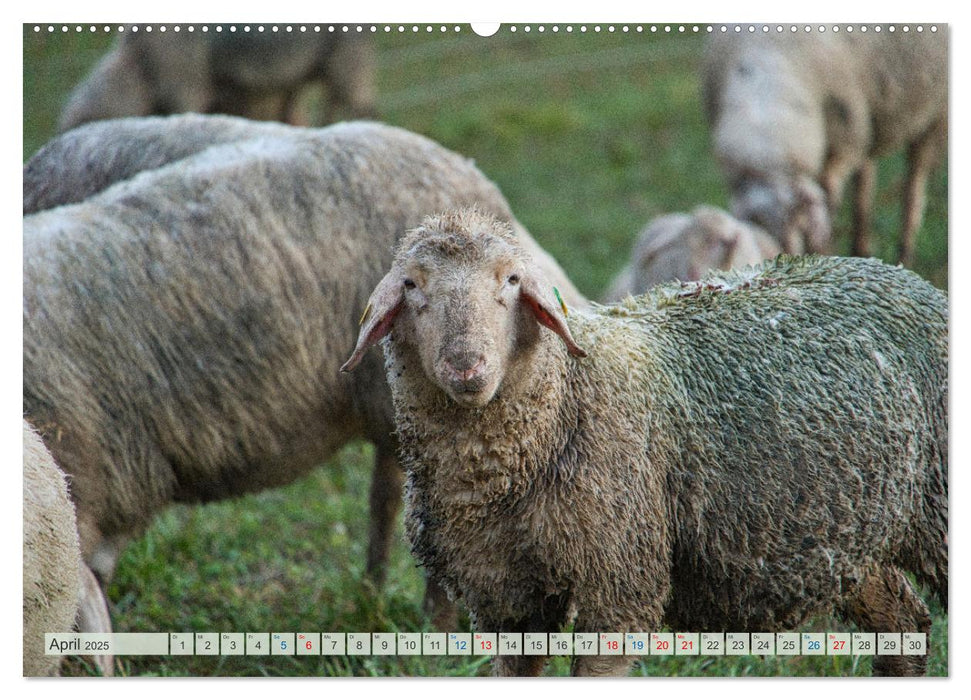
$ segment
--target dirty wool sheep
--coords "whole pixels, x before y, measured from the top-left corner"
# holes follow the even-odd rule
[[[514,224],[525,246],[543,252],[514,219],[498,189],[466,159],[408,131],[371,123],[348,123],[317,130],[294,129],[291,137],[223,144],[117,184],[87,200],[24,217],[24,409],[71,480],[84,559],[103,583],[109,580],[119,551],[163,506],[176,501],[208,501],[288,483],[323,461],[348,440],[365,437],[376,445],[367,571],[378,581],[382,579],[403,478],[397,461],[391,398],[376,357],[369,371],[353,378],[338,375],[339,360],[353,349],[358,328],[351,318],[390,264],[395,241],[430,209],[477,205]],[[551,275],[573,296],[581,299],[551,258],[544,254]]]
[[[733,214],[761,225],[790,253],[829,251],[832,218],[848,179],[854,177],[854,255],[866,255],[876,177],[876,159],[906,148],[908,168],[904,190],[899,260],[908,265],[913,262],[915,233],[919,229],[925,208],[927,179],[946,149],[948,114],[948,27],[938,26],[937,31],[883,32],[718,33],[709,37],[703,71],[704,100],[715,151],[731,186]]]
[[[725,270],[757,264],[782,252],[774,240],[756,226],[740,221],[716,207],[698,206],[690,214],[682,213],[669,214],[654,219],[640,233],[633,248],[630,262],[618,275],[604,296],[604,302],[618,301],[628,296],[641,294],[657,284],[674,281],[696,281],[710,270]]]
[[[45,655],[45,632],[71,632],[75,624],[82,584],[81,572],[82,566],[74,507],[70,499],[64,476],[45,447],[39,436],[25,420],[23,426],[24,477],[23,486],[23,672],[25,676],[56,675],[61,657]]]
[[[89,76],[72,91],[60,117],[59,130],[65,131],[87,122],[122,117],[191,112],[236,115],[252,119],[305,123],[308,118],[301,112],[300,97],[305,89],[314,85],[325,89],[326,108],[321,121],[374,116],[375,108],[375,58],[372,38],[354,33],[335,33],[151,32],[141,31],[123,33],[112,50],[95,66]]]
[[[820,613],[835,611],[865,630],[929,631],[929,612],[902,572],[911,572],[947,602],[947,303],[943,294],[909,271],[862,258],[780,257],[762,266],[682,285],[665,285],[616,305],[566,315],[544,275],[529,261],[505,224],[464,209],[428,219],[401,241],[393,265],[372,294],[357,347],[343,369],[351,371],[381,337],[407,480],[407,527],[414,553],[435,578],[466,601],[479,631],[556,631],[575,614],[575,631],[723,630],[787,630]],[[574,657],[575,674],[625,673],[630,666],[626,657]],[[876,674],[923,673],[925,657],[878,657],[873,660]],[[499,674],[533,674],[542,670],[543,658],[506,656],[495,660]]]

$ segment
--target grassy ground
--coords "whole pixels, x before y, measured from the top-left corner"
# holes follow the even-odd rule
[[[624,263],[634,236],[651,217],[705,203],[726,206],[728,196],[711,156],[699,100],[698,71],[700,36],[580,32],[538,35],[505,32],[488,39],[449,32],[380,35],[379,110],[383,120],[417,131],[469,156],[500,186],[520,219],[558,259],[582,292],[597,297]],[[126,550],[110,590],[116,631],[412,631],[429,629],[421,610],[422,580],[401,536],[395,546],[387,588],[376,593],[363,582],[371,447],[353,444],[306,479],[286,489],[204,507],[171,509]],[[122,673],[133,675],[469,675],[489,672],[482,659],[421,657],[214,657],[122,658]],[[57,115],[67,93],[112,42],[103,32],[36,33],[24,28],[24,158],[53,136]],[[700,658],[647,659],[634,669],[636,675],[868,675],[870,662],[864,658]],[[941,167],[932,180],[926,221],[918,240],[917,271],[942,288],[947,288],[947,171]],[[875,221],[881,256],[893,260],[904,164],[897,156],[881,164]],[[936,608],[930,673],[947,675],[947,616]],[[547,670],[552,675],[567,673],[567,662],[558,659]],[[839,233],[847,230],[849,218],[845,210],[836,222]],[[811,629],[837,629],[839,624],[820,619]],[[849,243],[841,233],[836,246],[846,252]],[[88,673],[83,664],[74,663],[72,672]]]

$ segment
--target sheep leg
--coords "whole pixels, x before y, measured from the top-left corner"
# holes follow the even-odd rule
[[[497,656],[492,663],[493,675],[505,677],[533,677],[540,676],[549,657],[543,656]]]
[[[868,160],[865,153],[844,154],[837,158],[830,158],[825,165],[819,179],[818,186],[822,188],[825,204],[818,202],[819,194],[813,191],[811,182],[803,180],[799,189],[800,197],[804,200],[803,209],[808,213],[810,221],[824,219],[826,225],[813,227],[811,240],[807,240],[807,251],[812,253],[831,254],[833,225],[842,205],[844,188],[854,174],[859,172],[861,165],[865,168]]]
[[[451,601],[443,588],[430,576],[426,576],[426,588],[423,606],[426,615],[430,618],[435,629],[446,632],[458,629],[458,613],[457,606]]]
[[[914,238],[921,225],[926,204],[926,193],[927,181],[931,172],[937,163],[947,134],[947,123],[946,118],[937,122],[916,141],[909,146],[907,155],[908,167],[904,197],[904,217],[901,236],[899,261],[907,267],[911,267],[914,259]]]
[[[294,89],[287,92],[284,96],[279,120],[291,125],[300,126],[312,126],[312,120],[306,104],[308,92],[307,90]]]
[[[226,110],[231,113],[237,113],[247,119],[265,121],[284,121],[288,115],[288,100],[287,95],[270,94],[272,95],[248,95],[233,101],[234,111]]]
[[[127,535],[103,536],[92,517],[79,508],[78,525],[84,562],[81,567],[79,606],[77,621],[77,631],[84,633],[112,633],[112,628],[105,588],[113,575],[119,554],[129,539]],[[90,657],[103,676],[114,676],[114,656],[109,654]]]
[[[366,575],[379,588],[383,583],[386,576],[392,538],[399,510],[402,502],[404,475],[396,457],[392,446],[377,444],[370,493],[370,521],[369,544],[366,566]]]
[[[533,599],[533,612],[525,617],[518,619],[506,619],[494,618],[480,612],[475,615],[477,629],[505,632],[551,632],[561,629],[569,616],[570,597],[568,593],[562,592],[558,594],[549,595],[542,593],[536,593]],[[498,656],[493,659],[493,674],[498,676],[515,677],[540,676],[548,659],[548,655],[523,655]]]
[[[868,257],[870,253],[870,231],[872,224],[871,216],[876,182],[876,161],[867,158],[853,177],[854,203],[854,236],[852,252],[854,256]]]
[[[324,71],[323,81],[327,86],[328,100],[326,114],[328,122],[335,121],[338,117],[359,119],[376,117],[375,101],[376,89],[374,78],[376,58],[372,44],[366,41],[342,41],[335,48],[328,58]]]
[[[113,576],[119,555],[128,543],[129,537],[125,535],[117,535],[110,537],[104,537],[99,534],[95,545],[85,558],[85,561],[98,581],[106,588]]]
[[[102,589],[96,577],[88,566],[82,564],[77,626],[80,632],[101,633],[112,633],[111,622],[106,600]],[[93,656],[95,664],[104,676],[113,676],[114,666],[113,654]]]
[[[396,456],[394,446],[377,443],[376,448],[375,464],[370,491],[370,524],[369,545],[365,575],[379,588],[384,584],[393,534],[403,496],[404,475]],[[433,579],[427,578],[424,607],[435,628],[444,631],[454,631],[457,627],[457,610],[443,589]]]
[[[847,181],[855,170],[857,162],[863,162],[867,160],[862,155],[859,159],[842,158],[829,160],[821,173],[819,181],[826,197],[830,218],[835,218],[843,202],[843,191]]]
[[[871,632],[922,632],[930,634],[931,620],[928,608],[916,593],[908,580],[897,567],[888,566],[877,570],[866,577],[846,603],[843,613],[856,623],[861,630]],[[873,656],[873,676],[922,676],[926,674],[926,656],[878,656]]]

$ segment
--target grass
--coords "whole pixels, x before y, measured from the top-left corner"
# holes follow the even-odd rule
[[[635,235],[651,217],[705,203],[726,206],[727,192],[713,160],[699,100],[698,71],[700,36],[593,34],[526,35],[505,32],[486,39],[462,34],[379,35],[379,109],[382,120],[414,130],[470,157],[501,187],[521,221],[560,262],[583,293],[597,297],[624,263]],[[375,592],[362,578],[367,536],[367,494],[372,452],[368,445],[353,444],[309,476],[287,488],[201,507],[174,507],[157,518],[153,527],[126,549],[109,592],[116,631],[418,631],[430,629],[421,609],[423,580],[399,531],[385,589]],[[207,676],[371,675],[460,676],[488,674],[488,664],[476,657],[196,657],[122,657],[122,675]],[[112,43],[103,32],[36,33],[24,27],[24,158],[53,136],[57,117],[67,93]],[[765,657],[644,659],[637,664],[632,675],[723,676],[869,675],[867,658]],[[917,271],[944,289],[948,280],[948,170],[940,168],[931,181],[926,219],[918,238]],[[874,235],[881,256],[892,261],[905,163],[898,155],[881,163]],[[947,614],[935,607],[930,673],[947,676]],[[847,251],[848,210],[837,218],[837,250]],[[568,662],[557,658],[546,673],[566,675]],[[838,624],[819,619],[810,629],[841,629]],[[91,670],[76,660],[68,672],[87,675]]]

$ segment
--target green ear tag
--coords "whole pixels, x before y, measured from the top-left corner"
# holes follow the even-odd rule
[[[564,316],[568,316],[568,311],[567,307],[560,294],[557,288],[553,287],[554,294],[560,305],[563,312]]]
[[[371,310],[372,306],[370,302],[369,302],[364,311],[359,321],[359,326],[363,325]]]

